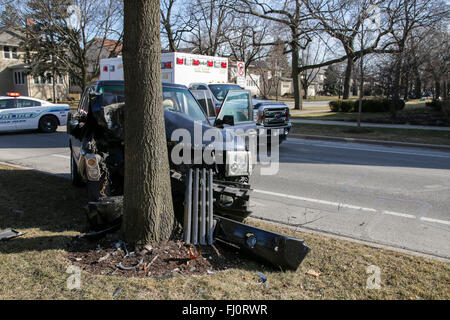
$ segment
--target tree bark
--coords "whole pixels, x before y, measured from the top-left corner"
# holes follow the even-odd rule
[[[174,213],[171,192],[170,173],[162,101],[160,23],[160,0],[124,0],[124,52],[123,50],[126,101],[125,116],[125,172],[124,211],[122,229],[122,234],[127,242],[141,245],[168,240],[172,235],[174,224]]]
[[[292,51],[292,76],[294,88],[295,109],[298,110],[302,110],[303,108],[302,93],[302,87],[300,74],[299,69],[299,47],[297,41],[297,40],[294,36],[294,40],[291,45]]]
[[[347,60],[347,65],[345,73],[344,84],[343,99],[345,100],[350,98],[351,83],[353,72],[354,65],[354,61],[352,57],[349,57]]]

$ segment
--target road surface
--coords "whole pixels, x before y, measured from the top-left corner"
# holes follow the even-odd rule
[[[450,152],[398,147],[389,147],[358,144],[291,139],[281,146],[279,172],[274,176],[262,176],[260,167],[252,178],[252,186],[255,190],[252,199],[252,208],[256,217],[309,229],[396,247],[446,258],[450,258]],[[67,135],[62,131],[51,135],[33,133],[0,135],[0,161],[33,168],[69,177],[69,151],[67,147]]]

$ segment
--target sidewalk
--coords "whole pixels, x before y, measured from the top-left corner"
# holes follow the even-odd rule
[[[413,125],[389,124],[366,123],[362,123],[361,126],[364,127],[387,128],[400,129],[429,130],[446,131],[450,131],[450,127],[429,126]],[[357,122],[337,121],[315,120],[306,120],[292,119],[291,122],[298,124],[310,124],[331,125],[340,126],[357,127]]]

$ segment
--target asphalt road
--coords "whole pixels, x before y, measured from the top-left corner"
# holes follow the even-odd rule
[[[291,139],[281,146],[279,173],[273,176],[262,176],[260,167],[252,178],[252,186],[255,190],[252,199],[252,208],[256,217],[318,231],[330,233],[443,257],[450,259],[450,152],[398,147],[392,147]],[[14,134],[0,134],[0,161],[29,167],[69,177],[69,152],[67,148],[67,138],[63,127],[58,133],[49,135],[36,133]]]

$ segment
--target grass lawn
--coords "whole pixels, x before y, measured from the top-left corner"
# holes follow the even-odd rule
[[[449,299],[450,267],[447,263],[369,247],[359,244],[316,235],[306,234],[251,220],[250,223],[275,231],[303,238],[313,250],[297,272],[280,272],[249,261],[244,261],[241,267],[197,277],[179,277],[163,280],[151,278],[122,278],[117,276],[95,275],[81,272],[81,289],[72,291],[66,288],[66,282],[70,275],[66,271],[70,264],[67,258],[67,247],[72,238],[85,230],[83,207],[86,202],[85,190],[73,188],[66,179],[0,165],[0,229],[11,228],[27,233],[21,237],[0,244],[0,299],[252,299]],[[381,269],[381,290],[366,289],[368,276],[367,268],[374,265]],[[268,277],[267,285],[257,285],[259,271]],[[308,275],[309,269],[321,273],[319,277]],[[113,298],[113,294],[119,288],[123,289]]]
[[[398,112],[397,116],[394,120],[389,112],[373,113],[362,113],[361,118],[363,122],[378,123],[413,124],[421,125],[434,125],[439,122],[445,125],[447,120],[442,112],[437,112],[426,106],[425,103],[418,100],[408,102],[404,110]],[[329,108],[323,108],[318,111],[325,111],[311,114],[295,112],[291,113],[293,118],[307,120],[317,120],[340,121],[357,122],[358,113],[329,112]]]
[[[382,140],[400,142],[445,145],[450,145],[450,131],[426,130],[404,129],[378,128],[365,128],[369,132],[353,132],[354,127],[334,125],[306,124],[294,124],[294,134],[305,135],[315,135],[337,137],[348,138],[365,139]]]

